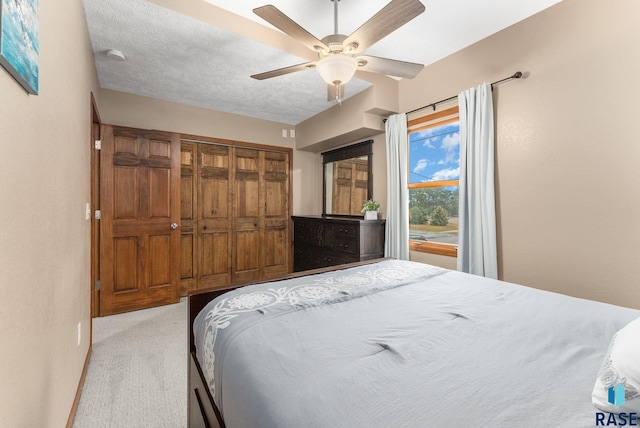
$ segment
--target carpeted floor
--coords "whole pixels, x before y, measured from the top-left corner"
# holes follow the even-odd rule
[[[93,319],[93,348],[87,373],[73,427],[80,428],[116,427],[121,428],[181,428],[186,426],[187,414],[187,301],[185,297],[177,304]]]

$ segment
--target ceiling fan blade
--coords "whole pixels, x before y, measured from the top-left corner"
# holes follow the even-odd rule
[[[322,50],[328,51],[329,49],[326,45],[274,6],[272,5],[267,5],[253,9],[253,12],[260,17],[285,33],[297,40],[315,52]]]
[[[359,65],[358,70],[371,72],[388,75],[396,77],[412,79],[424,68],[423,64],[401,61],[385,58],[370,56],[359,56],[355,58],[359,63],[366,61],[365,65]]]
[[[308,62],[304,63],[277,69],[262,73],[256,74],[249,77],[259,80],[263,80],[304,70],[315,67],[316,62]]]
[[[338,93],[337,93],[335,85],[330,84],[328,85],[327,86],[327,100],[330,101],[335,101],[338,99],[343,99],[344,97],[345,85],[343,84],[339,85],[338,88]]]
[[[367,48],[421,14],[425,10],[425,6],[418,0],[393,0],[351,34],[344,42],[344,47],[356,42],[358,45],[354,53],[362,52]]]

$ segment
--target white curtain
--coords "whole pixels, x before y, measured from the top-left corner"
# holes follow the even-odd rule
[[[484,83],[480,86],[461,92],[458,97],[460,122],[460,176],[459,223],[458,270],[486,277],[497,279],[497,261],[494,180],[494,125],[492,92],[490,84]]]
[[[397,114],[389,117],[385,125],[386,137],[387,171],[387,191],[385,257],[391,257],[401,260],[409,260],[409,210],[407,179],[408,163],[408,144],[406,114]]]

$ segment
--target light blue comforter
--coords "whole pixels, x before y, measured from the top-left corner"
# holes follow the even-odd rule
[[[388,260],[375,264],[318,275],[236,289],[209,303],[193,322],[197,356],[228,428],[376,427],[594,427],[596,410],[591,404],[591,392],[603,357],[613,333],[640,315],[640,311],[560,295],[413,262]]]

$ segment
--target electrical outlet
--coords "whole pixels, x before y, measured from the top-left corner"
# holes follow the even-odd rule
[[[80,346],[81,342],[81,322],[79,322],[77,326],[77,346]]]

